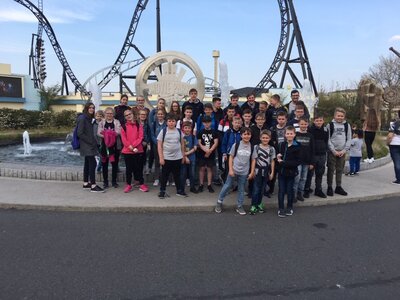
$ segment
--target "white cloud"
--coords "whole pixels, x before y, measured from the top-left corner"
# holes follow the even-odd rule
[[[400,35],[396,35],[392,36],[389,40],[389,42],[400,41]]]
[[[38,22],[36,18],[32,13],[27,10],[28,11],[24,11],[13,9],[9,9],[5,10],[1,10],[0,13],[0,22],[18,22],[29,23],[33,23]]]
[[[45,15],[51,24],[58,23],[73,23],[76,21],[89,21],[93,19],[93,15],[89,13],[84,12],[76,13],[75,11],[64,9],[54,11],[52,10],[45,11]],[[7,9],[0,10],[0,22],[9,22],[32,23],[38,23],[37,18],[27,9],[16,9],[11,8]]]

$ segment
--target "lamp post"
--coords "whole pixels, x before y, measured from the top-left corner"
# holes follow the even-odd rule
[[[218,89],[218,83],[217,85],[218,79],[218,58],[220,57],[220,53],[219,50],[213,50],[212,55],[214,59],[214,93],[217,93]]]

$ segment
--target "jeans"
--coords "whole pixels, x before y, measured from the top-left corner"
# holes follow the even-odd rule
[[[278,196],[279,211],[284,209],[284,202],[285,194],[287,194],[287,209],[293,209],[294,190],[293,188],[295,177],[287,177],[280,174],[278,176],[279,189]]]
[[[238,185],[238,192],[237,203],[238,207],[242,207],[244,200],[244,191],[245,185],[248,175],[237,175],[236,173],[233,177],[228,175],[224,185],[222,188],[220,193],[218,199],[219,202],[223,202],[224,199],[227,194],[231,188],[235,178],[237,179]]]
[[[375,138],[376,133],[372,131],[365,131],[364,134],[364,138],[366,146],[367,152],[367,158],[369,159],[374,157],[374,153],[372,147],[373,142]]]
[[[390,154],[393,161],[395,174],[396,180],[400,182],[400,145],[391,145],[389,146],[390,152]]]
[[[294,183],[293,187],[294,193],[301,192],[305,191],[304,190],[305,185],[307,177],[309,166],[310,165],[302,164],[298,166],[298,174],[294,179]]]
[[[360,168],[360,165],[361,157],[353,157],[351,156],[349,160],[350,173],[355,173],[359,172]]]
[[[182,164],[181,167],[181,182],[182,190],[186,189],[185,188],[186,180],[188,177],[190,181],[190,187],[191,189],[195,187],[195,173],[196,165],[195,161],[191,161],[190,164]]]
[[[253,182],[252,201],[251,205],[253,206],[257,206],[261,204],[265,188],[267,186],[269,173],[264,176],[262,176],[262,170],[258,170],[258,172]],[[269,172],[264,172],[267,173]]]

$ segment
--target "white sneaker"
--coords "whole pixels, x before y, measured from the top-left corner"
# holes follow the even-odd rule
[[[170,185],[175,186],[175,182],[171,182],[173,183]]]
[[[158,186],[159,184],[159,179],[156,179],[153,184],[153,186]]]
[[[169,186],[170,184],[169,180],[168,182],[167,180],[166,186]]]
[[[188,186],[189,188],[190,184],[190,180],[188,179],[186,179],[186,186]]]
[[[373,157],[369,159],[369,163],[370,163],[374,162],[374,158]]]
[[[369,163],[370,163],[370,160],[367,158],[363,160],[364,162]]]

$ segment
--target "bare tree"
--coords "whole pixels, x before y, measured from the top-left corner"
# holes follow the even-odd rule
[[[394,55],[395,54],[391,54],[387,57],[380,56],[378,63],[369,68],[369,73],[364,75],[363,78],[369,78],[373,79],[376,83],[380,84],[383,88],[395,86],[400,86],[400,58]]]
[[[378,63],[369,68],[369,73],[362,76],[362,79],[366,79],[368,78],[373,80],[384,88],[393,87],[400,89],[400,58],[393,54],[389,54],[389,56],[385,57],[381,56]],[[391,102],[383,102],[382,105],[388,109],[381,112],[382,124],[387,124],[389,119],[390,121],[393,116],[393,109],[399,104]]]

